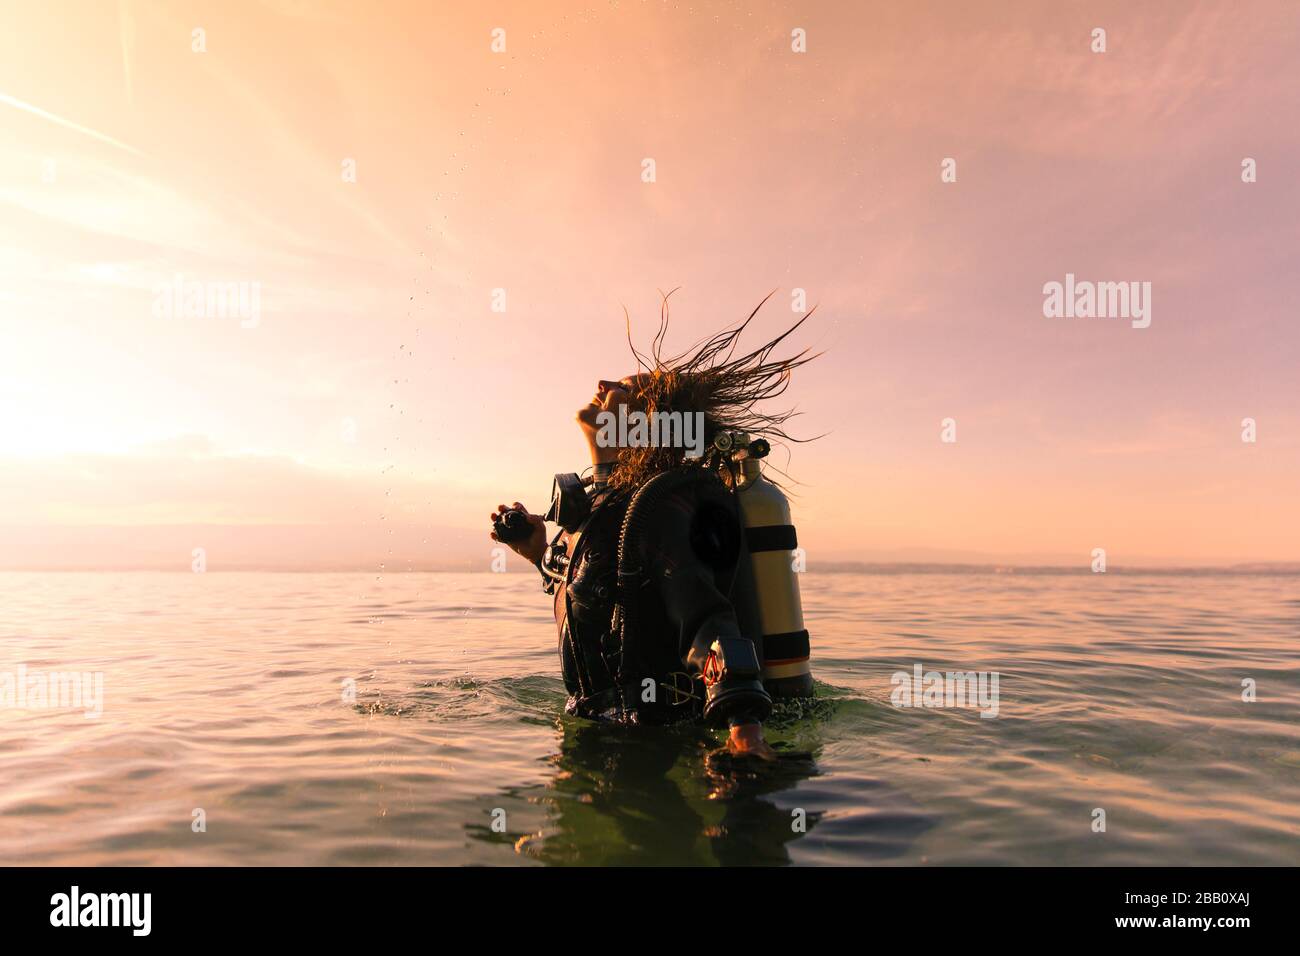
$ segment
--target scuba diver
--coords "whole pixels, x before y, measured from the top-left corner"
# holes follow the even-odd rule
[[[666,358],[659,353],[667,327],[667,301],[648,357],[629,344],[640,371],[618,380],[598,380],[593,397],[575,415],[591,452],[592,474],[585,481],[576,474],[557,474],[551,507],[543,517],[516,503],[493,511],[491,539],[504,543],[539,569],[545,591],[553,598],[568,713],[593,720],[662,725],[693,719],[730,730],[726,749],[735,755],[775,758],[761,731],[775,699],[812,696],[808,635],[803,626],[797,579],[789,555],[798,546],[785,495],[764,475],[759,461],[771,450],[765,435],[794,442],[780,427],[794,413],[762,414],[754,405],[784,393],[793,370],[814,358],[805,351],[786,359],[772,359],[772,351],[808,317],[753,351],[733,358],[739,338],[759,308],[735,328],[718,333],[686,353]],[[548,545],[546,521],[560,526]]]

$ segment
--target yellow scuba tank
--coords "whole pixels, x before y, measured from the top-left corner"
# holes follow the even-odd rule
[[[741,463],[736,490],[746,541],[745,553],[741,555],[733,599],[744,633],[762,635],[754,639],[763,663],[763,680],[766,691],[775,699],[813,696],[809,635],[804,625],[799,584],[792,553],[798,546],[787,497],[775,484],[763,477],[759,458],[767,453],[767,443],[761,439],[750,445],[747,435],[735,435],[736,450],[731,457]]]

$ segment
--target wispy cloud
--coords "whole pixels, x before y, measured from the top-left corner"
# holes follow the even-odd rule
[[[0,103],[41,118],[64,128],[69,129],[118,149],[140,157],[147,157],[144,152],[111,136],[52,113],[32,104],[23,101],[4,93],[0,93]]]

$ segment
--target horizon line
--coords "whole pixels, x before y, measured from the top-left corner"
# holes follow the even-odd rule
[[[1050,574],[1212,574],[1300,576],[1300,562],[1240,562],[1229,565],[1111,565],[1104,571],[1094,571],[1087,565],[985,563],[955,562],[829,562],[813,573],[843,574],[928,573]],[[0,574],[49,574],[56,573],[101,574],[167,573],[196,575],[241,573],[282,574],[536,574],[534,566],[510,567],[499,573],[488,568],[455,566],[403,568],[399,569],[349,566],[301,567],[239,564],[222,568],[210,568],[198,573],[187,567],[140,565],[111,568],[88,566],[0,566]]]

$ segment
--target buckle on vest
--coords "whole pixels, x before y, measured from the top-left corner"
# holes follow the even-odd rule
[[[693,682],[691,675],[679,671],[670,673],[666,676],[672,680],[671,684],[659,681],[659,686],[663,687],[671,693],[672,699],[667,702],[669,706],[682,706],[687,705],[692,701],[702,699],[692,692]],[[685,681],[685,690],[680,685],[679,678]]]

